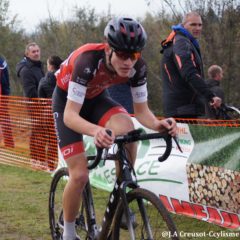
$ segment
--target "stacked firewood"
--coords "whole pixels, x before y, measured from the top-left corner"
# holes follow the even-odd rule
[[[189,193],[190,201],[192,202],[201,204],[218,208],[240,214],[240,172],[234,171],[219,167],[209,166],[197,164],[188,164],[187,168],[189,188]]]

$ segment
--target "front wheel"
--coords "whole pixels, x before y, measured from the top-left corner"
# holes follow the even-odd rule
[[[51,183],[49,198],[49,221],[52,239],[55,240],[61,240],[62,238],[64,221],[63,219],[62,200],[63,192],[68,180],[69,176],[68,169],[66,168],[61,168],[55,173]],[[84,195],[79,212],[79,213],[76,219],[76,230],[77,234],[82,238],[80,239],[87,239],[88,231],[88,227],[86,213],[86,204],[85,191],[84,189],[83,195]]]
[[[133,217],[131,217],[135,237],[131,237],[128,230],[121,227],[121,222],[123,217],[124,207],[122,202],[118,207],[115,217],[113,228],[113,236],[112,234],[114,240],[127,240],[132,239],[141,240],[146,239],[157,240],[166,239],[166,238],[175,240],[179,239],[177,230],[174,223],[171,218],[168,212],[159,198],[153,193],[145,189],[137,188],[126,194],[129,208]]]

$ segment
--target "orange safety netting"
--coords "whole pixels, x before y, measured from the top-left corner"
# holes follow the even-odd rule
[[[54,128],[54,124],[51,106],[51,101],[48,99],[31,99],[22,97],[6,96],[1,96],[0,113],[0,163],[27,167],[42,170],[52,170],[56,167],[58,159],[58,154],[57,141]]]
[[[22,97],[10,96],[1,96],[0,113],[0,163],[11,165],[20,166],[41,170],[52,170],[57,166],[58,158],[58,154],[57,141],[54,128],[54,124],[51,106],[51,99],[31,99]],[[177,119],[178,122],[193,124],[212,126],[219,126],[240,127],[240,120],[218,120],[196,119]]]

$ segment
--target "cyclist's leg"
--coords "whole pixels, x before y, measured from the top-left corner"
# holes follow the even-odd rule
[[[63,121],[63,113],[56,113],[54,114],[56,130],[59,142],[59,146],[64,159],[68,165],[69,175],[69,180],[64,190],[63,197],[63,204],[64,226],[64,234],[63,232],[64,239],[70,239],[76,236],[75,225],[75,221],[77,213],[79,208],[81,195],[85,185],[88,180],[88,173],[86,156],[85,156],[83,143],[82,140],[82,135],[77,133],[66,127]]]
[[[134,130],[134,125],[132,121],[130,116],[125,113],[117,113],[113,115],[112,115],[108,121],[106,122],[105,126],[106,128],[110,128],[114,130],[116,135],[120,135],[125,134],[130,131]]]
[[[62,239],[63,233],[64,224],[63,215],[62,201],[63,193],[69,177],[68,168],[60,168],[54,175],[51,184],[49,200],[49,219],[51,234],[53,240],[58,240]],[[89,232],[88,232],[90,224],[90,219],[88,213],[88,201],[86,193],[86,188],[85,186],[82,196],[81,206],[79,210],[75,225],[76,227],[77,235],[81,237],[81,239],[87,239]]]
[[[81,200],[81,195],[83,191],[84,187],[88,180],[88,174],[87,163],[86,158],[84,153],[81,153],[67,159],[66,161],[68,166],[69,172],[69,180],[64,190],[63,197],[63,203],[64,225],[64,231],[63,236],[65,237],[73,235],[76,235],[75,226],[75,222],[78,212]]]
[[[122,113],[117,113],[119,114],[112,115],[110,119],[107,122],[105,126],[107,128],[111,129],[116,133],[114,134],[118,135],[124,134],[130,131],[134,130],[134,125],[132,121],[130,116],[126,114]],[[126,145],[127,153],[129,154],[128,158],[131,162],[133,166],[134,165],[136,157],[137,148],[137,144],[135,141],[134,143],[130,143]],[[116,173],[118,176],[119,171],[117,163],[116,166]]]

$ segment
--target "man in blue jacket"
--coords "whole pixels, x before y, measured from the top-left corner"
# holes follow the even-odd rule
[[[1,55],[0,57],[0,90],[1,102],[0,109],[1,113],[0,122],[2,129],[4,141],[4,145],[7,147],[13,148],[14,147],[14,143],[13,139],[12,130],[9,113],[8,112],[8,104],[7,106],[8,98],[3,96],[5,95],[8,96],[10,93],[10,88],[9,77],[8,66],[6,61]]]
[[[218,108],[221,104],[221,99],[214,94],[209,88],[204,81],[203,66],[199,44],[197,39],[199,38],[202,30],[202,20],[200,15],[196,12],[190,12],[184,16],[181,24],[172,27],[172,31],[166,40],[162,41],[162,50],[163,56],[161,64],[161,76],[163,83],[163,108],[165,117],[196,118],[205,115],[205,102],[209,102],[213,108]]]

